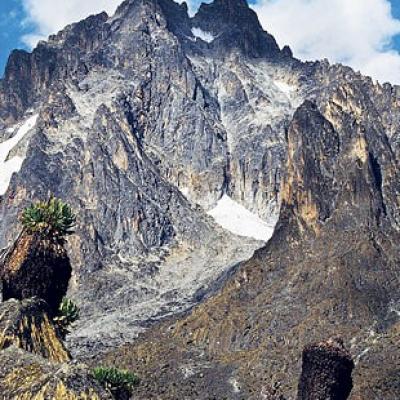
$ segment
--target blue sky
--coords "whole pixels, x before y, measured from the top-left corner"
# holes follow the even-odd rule
[[[394,17],[400,20],[400,0],[391,0],[392,8],[392,13]],[[397,35],[395,38],[395,45],[398,51],[400,51],[400,35]]]
[[[1,0],[0,5],[0,71],[3,72],[5,63],[11,50],[15,48],[22,48],[26,47],[20,39],[22,35],[26,33],[29,28],[22,25],[21,22],[24,18],[24,13],[19,1],[15,0]]]
[[[327,57],[331,62],[343,62],[381,81],[387,80],[400,84],[400,0],[251,0],[252,6],[257,12],[264,27],[276,37],[280,45],[289,44],[298,58],[313,60]],[[29,50],[40,39],[62,28],[67,24],[103,10],[112,13],[121,0],[48,0],[0,0],[0,75],[3,74],[5,64],[11,49],[22,48]],[[197,7],[199,0],[189,0],[192,10]]]

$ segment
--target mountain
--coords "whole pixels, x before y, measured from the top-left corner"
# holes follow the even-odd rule
[[[74,271],[68,294],[81,308],[81,322],[68,339],[72,354],[81,358],[113,362],[135,369],[143,379],[141,398],[199,398],[260,399],[271,385],[279,386],[287,398],[294,398],[300,371],[300,355],[305,344],[340,335],[356,360],[354,398],[399,399],[399,227],[400,87],[376,83],[347,67],[323,62],[304,63],[294,58],[288,46],[280,48],[271,34],[263,30],[257,17],[244,0],[220,0],[201,5],[195,16],[189,17],[187,5],[167,0],[126,0],[111,17],[103,13],[71,25],[39,45],[32,53],[13,51],[0,84],[0,181],[4,188],[0,202],[0,248],[12,244],[19,233],[18,213],[31,200],[47,198],[51,193],[69,203],[78,214],[77,232],[69,241],[68,253]],[[6,174],[12,164],[14,175]],[[259,234],[248,232],[251,225]]]

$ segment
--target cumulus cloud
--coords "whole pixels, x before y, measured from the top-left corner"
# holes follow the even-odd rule
[[[289,44],[297,57],[304,60],[312,60],[327,58],[332,62],[342,62],[382,82],[389,81],[400,84],[400,55],[392,46],[393,38],[400,33],[400,21],[392,17],[390,2],[385,0],[261,0],[253,7],[258,14],[264,28],[274,35],[281,45]]]
[[[33,26],[32,32],[23,36],[22,40],[30,47],[34,47],[40,39],[46,39],[48,35],[55,33],[62,29],[70,23],[79,21],[87,16],[105,11],[109,14],[113,14],[122,0],[29,0],[22,0],[23,7],[27,17],[24,23]]]

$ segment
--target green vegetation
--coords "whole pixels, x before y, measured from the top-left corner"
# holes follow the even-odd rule
[[[97,381],[114,395],[116,399],[121,399],[129,398],[132,393],[134,387],[138,385],[140,381],[138,377],[134,374],[128,371],[118,369],[110,367],[98,367],[93,370],[93,375]]]
[[[65,236],[73,233],[73,229],[76,223],[76,217],[70,206],[66,204],[61,200],[52,196],[47,202],[43,202],[39,201],[24,209],[21,219],[22,225],[28,233],[39,233],[51,239],[59,239]]]
[[[54,317],[54,322],[56,323],[60,330],[63,336],[69,333],[69,329],[71,325],[79,319],[79,309],[76,304],[69,299],[68,298],[64,298],[61,303],[59,307],[59,311],[58,316]]]

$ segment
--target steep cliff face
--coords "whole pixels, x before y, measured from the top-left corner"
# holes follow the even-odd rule
[[[397,378],[393,379],[393,372],[398,370],[397,357],[388,357],[384,369],[371,363],[368,353],[378,347],[386,353],[397,353],[398,339],[392,339],[399,325],[397,308],[400,300],[398,291],[399,239],[396,208],[397,204],[398,162],[385,132],[368,125],[368,113],[359,115],[357,121],[352,111],[342,111],[334,116],[331,112],[333,105],[328,99],[324,115],[314,102],[307,101],[296,111],[288,131],[288,172],[282,186],[282,205],[279,222],[269,243],[250,260],[242,265],[221,292],[192,311],[189,316],[149,332],[139,345],[116,352],[117,357],[123,354],[128,365],[135,365],[162,334],[163,342],[150,352],[144,370],[154,374],[156,364],[173,358],[176,362],[170,370],[159,372],[159,381],[172,382],[183,379],[183,392],[190,389],[204,399],[216,388],[204,392],[202,375],[211,370],[221,375],[221,379],[227,386],[233,380],[237,383],[231,386],[229,398],[259,398],[266,380],[279,383],[283,392],[291,398],[295,397],[300,370],[299,357],[302,348],[311,340],[321,341],[328,335],[342,335],[358,363],[352,398],[373,398],[396,399],[399,395],[400,386]],[[185,380],[182,370],[189,362],[197,373],[195,377]],[[166,391],[171,399],[180,391],[171,383]],[[349,100],[346,105],[350,109],[355,105]]]
[[[161,384],[170,398],[194,395],[204,398],[217,393],[235,398],[259,398],[275,380],[290,397],[295,395],[299,372],[298,356],[307,342],[341,334],[368,373],[369,380],[356,374],[354,395],[383,391],[389,400],[399,395],[397,382],[388,389],[387,372],[380,371],[365,357],[377,357],[374,346],[392,349],[398,322],[398,247],[400,186],[399,171],[400,93],[398,87],[377,84],[346,67],[323,62],[302,63],[292,57],[289,47],[280,49],[272,36],[262,29],[253,11],[242,0],[220,0],[201,6],[195,17],[189,17],[186,4],[179,5],[170,0],[127,0],[111,18],[103,13],[71,26],[40,44],[32,53],[16,52],[11,55],[0,89],[1,138],[7,140],[30,115],[39,115],[25,138],[9,153],[25,158],[19,173],[14,175],[0,203],[0,246],[5,246],[15,238],[17,213],[29,201],[52,193],[70,203],[80,217],[76,234],[68,243],[73,272],[70,294],[82,308],[82,322],[71,339],[74,351],[85,355],[104,345],[112,347],[131,340],[157,320],[187,310],[204,300],[187,318],[147,334],[148,344],[140,344],[118,361],[133,365],[149,378],[147,389],[159,396]],[[280,216],[273,238],[266,247],[251,255],[262,243],[223,231],[207,214],[224,194],[273,225]],[[168,360],[172,367],[159,370],[160,360]],[[218,384],[210,384],[212,376],[219,376]]]
[[[220,19],[228,8],[231,15],[222,28],[227,35],[231,28],[247,32],[246,43],[223,50],[223,43],[213,46],[193,35],[207,16],[190,19],[185,8],[167,0],[159,1],[125,1],[112,18],[102,14],[73,25],[38,45],[32,54],[17,52],[10,57],[5,77],[1,82],[3,137],[7,140],[17,126],[33,113],[38,116],[25,139],[16,145],[8,157],[17,152],[24,161],[20,172],[13,177],[0,205],[1,215],[0,242],[4,247],[15,239],[17,214],[28,201],[46,197],[51,192],[69,202],[79,215],[77,234],[71,239],[69,252],[74,270],[70,293],[81,305],[87,323],[77,335],[79,344],[98,329],[119,341],[119,334],[134,335],[148,319],[185,309],[219,286],[236,263],[249,258],[260,242],[238,238],[218,228],[206,214],[225,193],[274,225],[279,204],[279,188],[281,165],[284,158],[284,127],[294,108],[284,89],[274,82],[274,75],[284,76],[277,64],[284,58],[272,37],[262,31],[254,13],[242,2],[239,10],[227,1],[216,5]],[[113,324],[126,307],[126,322],[115,332],[100,316]],[[264,122],[262,116],[269,104],[274,106]],[[131,320],[140,320],[135,329],[127,329]],[[250,51],[253,46],[259,47],[256,61]],[[244,57],[233,72],[237,57]],[[234,97],[243,99],[241,104],[235,104]],[[233,128],[236,122],[241,126],[239,132]],[[211,56],[215,65],[206,65]],[[238,121],[229,122],[235,114]],[[290,67],[282,65],[284,72]]]

